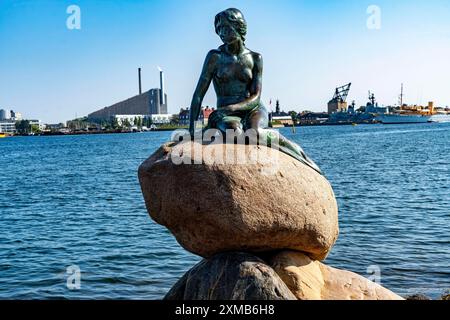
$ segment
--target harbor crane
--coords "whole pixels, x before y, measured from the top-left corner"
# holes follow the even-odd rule
[[[338,102],[342,102],[340,103],[346,102],[347,97],[349,93],[351,85],[351,83],[346,84],[346,85],[339,87],[336,88],[335,91],[334,95],[331,101]]]
[[[346,85],[339,87],[336,88],[335,91],[333,98],[328,102],[328,114],[333,114],[331,113],[345,111],[347,110],[347,104],[346,100],[350,90],[351,84],[351,83],[346,84]]]

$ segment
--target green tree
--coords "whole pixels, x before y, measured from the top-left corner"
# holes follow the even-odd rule
[[[123,127],[128,128],[130,128],[131,125],[129,119],[127,118],[125,118],[122,122]]]
[[[32,125],[31,126],[31,132],[34,133],[39,133],[41,131],[39,127],[39,125],[34,124]]]
[[[27,120],[19,120],[21,121],[17,121],[15,125],[16,127],[17,132],[20,134],[28,134],[30,131],[30,122]]]
[[[291,117],[294,124],[297,122],[297,118],[298,114],[296,111],[289,111],[288,113]]]
[[[111,126],[114,130],[119,128],[119,125],[118,120],[115,116],[114,118],[112,118],[111,122]]]
[[[179,125],[179,114],[174,114],[171,118],[170,120],[172,124],[177,125]]]

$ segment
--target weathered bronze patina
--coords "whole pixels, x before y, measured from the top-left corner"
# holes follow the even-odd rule
[[[210,115],[206,129],[218,129],[225,135],[227,129],[232,129],[239,134],[251,129],[255,129],[260,140],[266,141],[270,145],[306,164],[320,173],[320,168],[307,156],[299,145],[289,140],[274,130],[268,129],[268,113],[260,100],[262,85],[263,59],[260,54],[252,51],[245,47],[245,38],[247,30],[247,25],[243,15],[238,9],[231,8],[217,14],[215,18],[215,29],[224,44],[217,49],[213,49],[207,54],[201,74],[192,101],[190,111],[190,133],[194,136],[195,124],[199,117],[202,101],[212,81],[217,97],[217,110]]]

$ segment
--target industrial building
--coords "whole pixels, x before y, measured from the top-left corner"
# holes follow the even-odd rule
[[[335,92],[333,97],[328,103],[328,114],[332,114],[336,112],[346,112],[347,110],[347,104],[346,99],[348,95],[351,85],[351,83],[348,84],[337,88],[336,87]]]
[[[142,93],[141,76],[141,68],[138,69],[139,85],[139,94],[130,98],[94,112],[88,115],[88,119],[92,121],[109,121],[118,115],[125,115],[128,117],[148,117],[152,115],[167,115],[168,111],[167,106],[167,95],[164,88],[164,74],[162,70],[160,70],[160,88],[155,88]]]

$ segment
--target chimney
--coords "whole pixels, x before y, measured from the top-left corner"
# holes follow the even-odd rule
[[[139,95],[143,94],[142,93],[142,89],[141,76],[141,68],[138,68],[138,74],[139,90]]]
[[[165,99],[164,82],[164,74],[162,70],[160,68],[160,104],[165,104]]]
[[[428,104],[428,108],[431,115],[432,114],[434,113],[434,102],[429,102]]]

